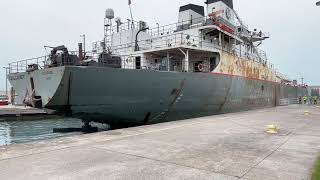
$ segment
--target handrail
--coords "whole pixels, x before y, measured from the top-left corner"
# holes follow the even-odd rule
[[[8,67],[7,67],[9,71],[8,72],[9,74],[14,73],[25,72],[30,68],[27,66],[35,64],[36,65],[41,69],[43,69],[47,67],[47,66],[51,64],[50,59],[50,55],[43,55],[45,56],[41,56],[34,58],[30,58],[17,61],[13,62],[8,64]],[[69,51],[69,55],[76,55],[79,53],[76,51]],[[70,64],[70,62],[60,62],[62,63],[55,65],[57,66]],[[87,52],[83,54],[90,55],[91,55],[91,52]]]
[[[203,40],[201,37],[191,35],[183,33],[176,33],[163,36],[156,38],[152,38],[138,41],[141,50],[156,50],[160,48],[177,47],[186,46],[190,46],[190,48],[198,48],[204,50],[221,50],[232,54],[240,58],[252,60],[256,62],[264,65],[270,68],[270,69],[274,69],[274,65],[267,61],[267,58],[264,51],[258,50],[252,53],[248,51],[244,51],[234,46],[222,47],[219,43],[214,41],[212,42]],[[45,68],[49,62],[49,55],[35,58],[22,60],[9,64],[9,73],[25,71],[28,69],[28,65],[33,64],[37,64],[41,68]],[[127,43],[112,47],[113,53],[121,55],[127,52],[133,51],[134,45],[133,43]],[[92,59],[97,60],[99,52],[87,52],[86,54]],[[79,52],[71,51],[70,50],[70,54],[76,54]]]
[[[232,53],[238,57],[245,59],[254,60],[254,61],[267,66],[272,69],[274,69],[274,65],[269,62],[268,61],[266,54],[264,51],[257,49],[252,53],[248,51],[241,50],[240,48],[234,47],[226,47],[222,48],[218,42],[211,42],[205,41],[200,37],[187,34],[183,33],[174,33],[176,34],[171,34],[163,36],[156,38],[152,38],[138,41],[141,50],[155,50],[161,48],[167,48],[171,47],[184,46],[184,45],[189,46],[196,48],[214,50],[222,50],[226,52]],[[133,51],[134,45],[133,43],[126,43],[113,47],[112,50],[113,52],[119,54],[124,54],[122,53]]]

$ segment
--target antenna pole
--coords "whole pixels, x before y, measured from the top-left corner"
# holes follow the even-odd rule
[[[5,91],[7,97],[8,94],[8,69],[10,68],[6,67],[2,67],[6,70],[6,77],[5,75],[6,79],[6,84]]]
[[[86,35],[84,34],[79,36],[83,38],[83,53],[85,58],[86,56]]]
[[[135,28],[134,25],[133,15],[132,11],[131,0],[128,0],[128,3],[130,11],[131,18],[132,26],[133,30]]]

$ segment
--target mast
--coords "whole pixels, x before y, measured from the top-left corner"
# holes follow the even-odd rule
[[[133,47],[133,40],[134,34],[133,36],[135,27],[134,23],[132,10],[131,3],[132,5],[131,0],[128,0],[129,10],[130,8],[131,22],[131,27],[132,31],[131,40],[131,44],[133,48],[132,47],[132,51],[135,51],[135,47]]]
[[[107,50],[109,52],[111,51],[112,41],[112,19],[114,19],[114,10],[112,9],[107,9],[105,15],[104,25],[105,31],[104,37],[105,35],[104,40],[104,44],[103,51]]]
[[[135,27],[134,22],[133,16],[132,9],[131,3],[132,5],[131,0],[128,0],[128,3],[130,11],[131,18],[132,26],[133,30],[135,28],[134,25]]]

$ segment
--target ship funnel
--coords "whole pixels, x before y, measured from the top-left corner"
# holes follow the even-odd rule
[[[178,30],[182,30],[187,29],[191,26],[195,24],[202,23],[204,20],[204,8],[205,7],[192,4],[187,4],[189,5],[182,6],[180,7],[179,12],[178,26]]]

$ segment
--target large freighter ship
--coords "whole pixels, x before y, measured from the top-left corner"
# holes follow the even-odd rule
[[[250,30],[243,22],[233,8],[233,0],[207,0],[206,7],[190,4],[180,7],[178,22],[174,24],[149,28],[146,22],[129,20],[122,22],[120,18],[114,18],[114,11],[110,9],[106,10],[104,31],[105,35],[103,41],[95,43],[92,52],[83,52],[81,43],[77,53],[71,52],[64,46],[53,47],[50,55],[38,58],[21,61],[9,64],[10,73],[8,77],[15,93],[15,103],[20,104],[26,104],[37,107],[42,107],[67,112],[73,116],[88,120],[109,123],[114,122],[143,124],[177,120],[223,113],[275,106],[284,103],[294,103],[298,97],[307,95],[307,88],[302,85],[298,85],[276,71],[272,64],[268,60],[266,54],[257,47],[270,36],[259,30]]]

